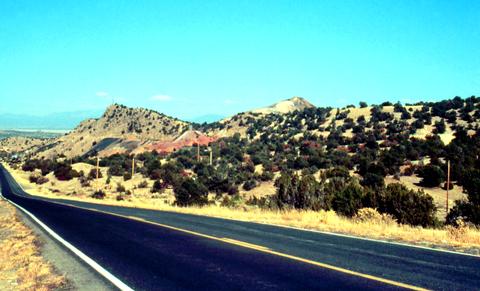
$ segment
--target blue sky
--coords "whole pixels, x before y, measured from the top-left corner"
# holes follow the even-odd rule
[[[266,105],[294,96],[303,96],[318,106],[342,106],[362,100],[369,102],[435,100],[459,96],[480,95],[480,1],[260,1],[85,1],[44,1],[1,0],[0,8],[0,113],[39,114],[69,111],[102,109],[114,100],[125,105],[148,107],[183,119],[208,114],[226,115]]]

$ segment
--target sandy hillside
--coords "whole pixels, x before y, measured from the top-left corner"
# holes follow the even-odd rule
[[[49,141],[48,139],[42,139],[36,138],[24,137],[18,136],[20,137],[11,137],[0,140],[0,151],[4,151],[12,153],[15,152],[22,152],[30,150],[43,145]]]

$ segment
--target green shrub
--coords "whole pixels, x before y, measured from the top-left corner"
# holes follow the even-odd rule
[[[60,163],[56,165],[54,170],[54,174],[57,179],[61,181],[67,181],[79,176],[78,172],[72,169],[72,167],[68,164],[62,163]]]
[[[177,186],[174,186],[175,199],[175,204],[179,206],[204,205],[208,203],[207,194],[208,196],[208,191],[206,187],[202,184],[190,178],[187,178]]]
[[[35,183],[39,185],[41,185],[46,183],[50,180],[49,179],[43,176],[31,175],[29,177],[30,182]]]
[[[116,191],[120,193],[122,193],[126,191],[125,187],[123,185],[119,183],[117,183],[117,186]]]
[[[435,122],[435,129],[434,131],[439,134],[441,134],[445,133],[446,129],[446,125],[443,119],[440,121]]]
[[[132,178],[132,174],[129,172],[125,172],[123,175],[124,182],[125,181],[127,181],[131,179]]]
[[[80,176],[79,179],[80,184],[82,187],[86,187],[90,186],[90,182],[89,181],[86,177],[82,176]]]
[[[383,194],[382,201],[380,202],[379,211],[382,213],[386,213],[390,214],[400,223],[405,224],[427,226],[433,226],[435,223],[435,216],[436,208],[433,202],[433,198],[422,191],[416,191],[408,189],[403,185],[399,183],[392,183],[387,186]]]
[[[138,188],[147,188],[148,186],[148,182],[145,180],[143,181],[142,182],[138,184]]]
[[[464,178],[463,185],[464,189],[467,193],[468,201],[455,201],[455,204],[448,214],[446,220],[448,224],[456,225],[457,221],[460,219],[466,222],[472,223],[476,225],[480,225],[480,170],[472,169],[464,173]]]
[[[324,175],[328,178],[337,177],[349,178],[350,176],[349,170],[345,167],[335,167],[335,168],[327,170]]]
[[[96,191],[91,195],[92,198],[99,199],[104,199],[106,195],[104,191],[100,190]]]
[[[270,205],[275,208],[282,209],[288,208],[320,210],[321,209],[330,209],[331,201],[331,191],[324,189],[321,184],[317,182],[313,175],[307,174],[300,178],[298,175],[287,172],[282,172],[281,176],[275,181],[275,185],[277,188],[276,194],[272,198]],[[343,179],[343,178],[336,177],[331,180]]]
[[[163,183],[160,182],[160,180],[155,180],[155,182],[153,184],[151,191],[153,193],[161,193],[164,189],[165,188],[163,184]]]
[[[118,164],[114,164],[110,166],[108,170],[108,174],[112,176],[122,176],[125,172],[124,168],[120,165]]]
[[[475,205],[469,201],[465,201],[457,200],[453,208],[449,212],[447,216],[446,222],[447,224],[456,225],[459,219],[472,223],[478,226],[480,225],[480,205]]]
[[[261,175],[260,174],[260,179],[263,181],[271,181],[273,179],[274,175],[271,171],[265,171],[265,169]]]
[[[343,189],[335,194],[332,203],[333,209],[338,213],[350,217],[354,216],[362,206],[362,202],[364,194],[363,188],[359,185],[357,183],[351,182]]]
[[[367,172],[369,173],[366,173],[362,181],[362,185],[365,186],[375,189],[383,188],[385,184],[383,176],[373,173]]]
[[[440,185],[445,179],[445,175],[444,171],[438,166],[429,164],[431,165],[428,165],[418,169],[418,176],[422,178],[421,184],[425,187],[436,187]]]
[[[227,192],[230,195],[237,195],[239,193],[238,186],[234,185],[228,185]]]
[[[97,173],[96,169],[92,169],[89,171],[88,178],[91,179],[96,179],[96,171]],[[101,170],[99,170],[98,173],[98,178],[102,178],[103,176]]]
[[[243,185],[243,189],[247,191],[249,191],[253,189],[257,186],[257,182],[255,180],[251,179],[249,180],[247,180]]]

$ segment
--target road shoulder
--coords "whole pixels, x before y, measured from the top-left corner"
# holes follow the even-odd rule
[[[41,255],[47,261],[52,264],[56,271],[66,277],[68,281],[68,285],[63,288],[65,290],[116,290],[99,275],[63,246],[49,235],[20,210],[16,209],[19,219],[36,235],[39,242]]]

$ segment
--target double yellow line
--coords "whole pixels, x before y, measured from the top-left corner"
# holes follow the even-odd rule
[[[379,277],[354,271],[332,265],[311,260],[279,252],[272,250],[267,247],[249,243],[229,238],[225,238],[217,237],[193,231],[172,226],[160,223],[150,221],[134,216],[128,216],[109,212],[96,209],[77,206],[59,202],[51,202],[66,206],[79,208],[80,209],[92,211],[115,216],[127,219],[141,222],[157,226],[209,239],[219,241],[233,245],[242,247],[273,255],[316,266],[350,275],[375,281],[394,286],[407,289],[420,291],[429,290],[424,288]]]

